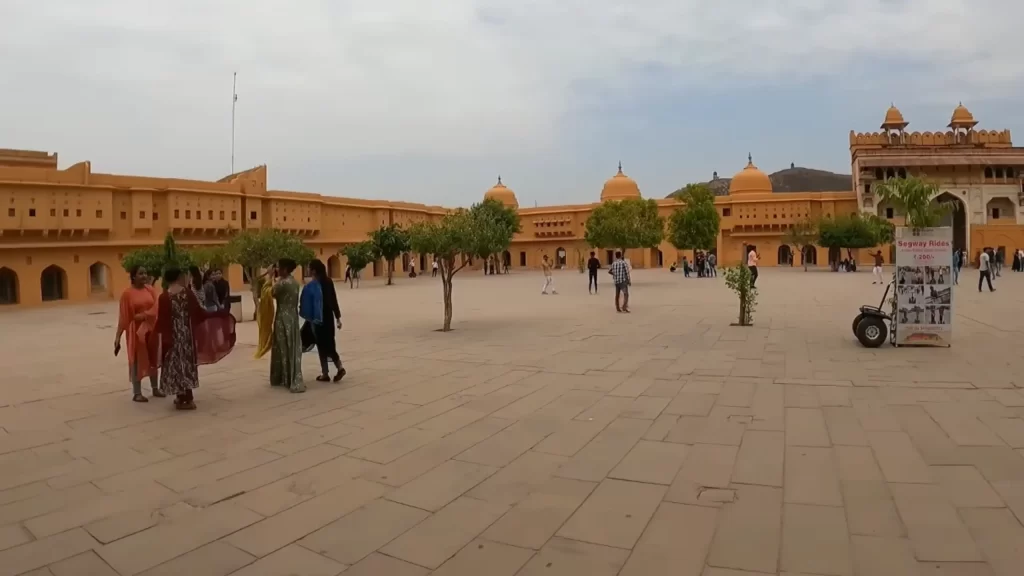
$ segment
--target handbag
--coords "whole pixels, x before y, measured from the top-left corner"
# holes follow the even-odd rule
[[[305,320],[300,330],[300,335],[302,350],[303,353],[312,351],[316,345],[316,336],[312,322],[306,321]]]

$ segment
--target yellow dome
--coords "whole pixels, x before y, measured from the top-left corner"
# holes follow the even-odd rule
[[[960,103],[953,111],[948,127],[953,128],[958,128],[962,127],[967,128],[973,128],[978,123],[968,109]]]
[[[910,123],[906,122],[900,110],[893,105],[891,105],[887,111],[883,122],[880,128],[884,130],[887,129],[903,129]]]
[[[506,206],[518,208],[518,202],[516,197],[514,191],[506,187],[501,181],[501,177],[499,175],[496,185],[487,191],[484,196],[484,199],[496,199]]]
[[[640,191],[637,183],[622,172],[622,167],[620,162],[618,169],[618,173],[610,179],[605,182],[601,194],[601,201],[614,200],[620,200],[628,198],[641,198]]]
[[[751,156],[748,153],[748,163],[746,167],[735,175],[734,175],[730,182],[729,189],[729,195],[749,193],[773,193],[773,188],[769,176],[753,165]]]

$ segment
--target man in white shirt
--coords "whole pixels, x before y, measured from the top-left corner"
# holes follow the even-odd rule
[[[978,291],[982,292],[982,282],[986,280],[991,293],[995,291],[993,287],[991,278],[992,262],[991,248],[986,247],[981,252],[979,260],[979,272]]]

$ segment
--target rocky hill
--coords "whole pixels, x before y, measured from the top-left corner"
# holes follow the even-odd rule
[[[778,171],[769,175],[775,193],[796,192],[852,191],[852,176],[833,172],[801,167],[791,166],[791,168]],[[716,178],[704,183],[717,195],[727,195],[731,178]],[[666,197],[671,197],[679,191],[677,190]]]

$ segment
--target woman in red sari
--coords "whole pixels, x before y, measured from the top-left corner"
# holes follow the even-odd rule
[[[175,407],[180,410],[192,410],[196,408],[192,391],[199,386],[198,377],[198,366],[217,362],[230,352],[235,342],[235,320],[226,309],[209,312],[200,304],[193,291],[188,286],[190,277],[174,267],[164,272],[164,278],[168,283],[168,289],[159,297],[156,333],[160,340],[160,392],[176,395]]]
[[[140,266],[136,266],[129,270],[131,286],[124,291],[120,299],[118,326],[114,344],[114,355],[118,355],[121,349],[121,336],[127,332],[127,353],[130,379],[133,389],[133,402],[149,402],[142,393],[142,378],[148,375],[152,388],[154,397],[166,396],[158,389],[157,378],[154,331],[157,318],[157,298],[154,290],[150,284],[146,269]]]

